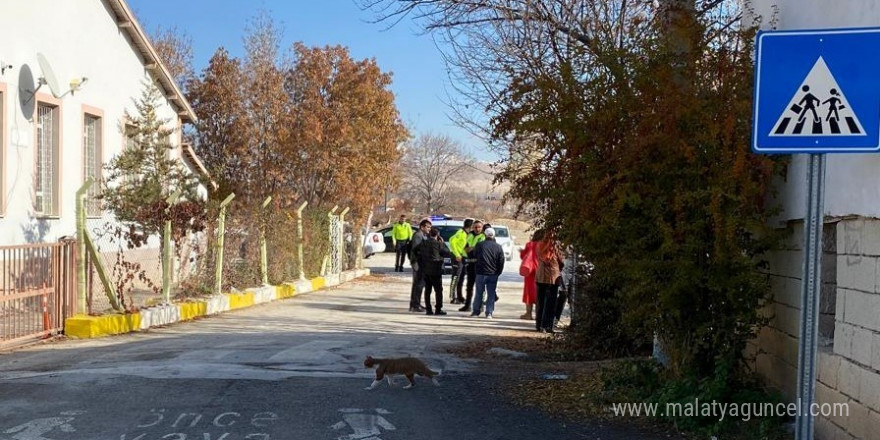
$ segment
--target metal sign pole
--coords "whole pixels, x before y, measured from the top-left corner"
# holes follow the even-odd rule
[[[875,81],[880,68],[880,57],[865,57],[872,49],[880,46],[880,27],[876,28],[763,31],[756,36],[754,105],[752,133],[753,151],[759,154],[809,154],[807,212],[804,225],[804,254],[798,363],[796,440],[810,440],[814,438],[814,418],[811,413],[814,404],[817,363],[818,315],[821,286],[821,265],[824,204],[825,153],[880,153],[880,81]]]
[[[809,164],[807,178],[808,189],[807,202],[807,213],[804,225],[804,256],[801,304],[798,373],[798,412],[796,424],[796,440],[814,440],[814,418],[810,412],[814,399],[816,378],[819,299],[821,288],[821,265],[824,200],[825,154],[809,154]]]

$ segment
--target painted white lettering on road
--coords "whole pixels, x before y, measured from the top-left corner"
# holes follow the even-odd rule
[[[337,440],[383,440],[378,436],[382,434],[382,429],[389,431],[396,430],[396,427],[383,417],[383,415],[392,414],[386,410],[380,408],[375,411],[379,414],[372,414],[364,413],[362,409],[356,408],[344,408],[337,411],[342,414],[342,421],[330,426],[334,430],[341,430],[347,427],[354,432],[337,437]]]
[[[48,437],[44,437],[45,434],[49,434],[56,430],[67,433],[77,432],[76,430],[70,423],[75,420],[76,416],[82,414],[82,411],[68,411],[60,413],[62,417],[51,417],[35,419],[3,431],[4,434],[13,434],[10,440],[54,440]]]
[[[270,433],[252,432],[246,434],[242,432],[234,433],[229,428],[235,425],[239,430],[247,430],[251,426],[255,428],[266,428],[279,421],[279,415],[273,412],[257,412],[252,415],[231,411],[222,412],[216,415],[191,412],[170,413],[164,408],[150,409],[148,416],[142,417],[136,429],[138,432],[121,434],[120,440],[236,440],[270,440]],[[45,440],[41,437],[36,438],[26,437],[16,438],[11,440]]]
[[[219,415],[214,419],[213,424],[218,427],[228,427],[234,425],[236,422],[236,420],[232,420],[225,424],[221,423],[222,418],[226,416],[235,416],[236,418],[240,418],[241,414],[234,412],[226,412],[228,413],[223,413]]]
[[[175,428],[178,427],[179,422],[187,417],[193,416],[193,421],[189,425],[189,427],[195,427],[201,419],[203,415],[194,413],[181,413],[177,419],[171,426]]]
[[[145,428],[155,426],[159,424],[163,421],[165,409],[164,408],[156,410],[151,408],[150,412],[151,414],[147,417],[156,417],[155,421],[148,423],[142,423],[137,425],[138,428]]]
[[[251,424],[256,427],[266,427],[278,420],[278,415],[272,412],[262,412],[254,415],[251,421]]]

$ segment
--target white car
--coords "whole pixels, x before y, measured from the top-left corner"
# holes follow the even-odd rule
[[[384,252],[386,247],[382,234],[377,232],[370,232],[365,235],[364,239],[363,248],[363,255],[365,259],[375,254]]]
[[[510,236],[508,226],[492,224],[492,228],[495,230],[496,236],[496,242],[501,245],[506,259],[507,261],[511,261],[515,245],[514,243],[515,237]]]

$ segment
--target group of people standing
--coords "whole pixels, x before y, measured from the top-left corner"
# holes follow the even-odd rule
[[[429,219],[421,220],[418,231],[414,233],[403,214],[391,230],[396,252],[395,271],[402,272],[407,257],[414,268],[409,311],[444,316],[442,279],[444,258],[452,260],[452,274],[450,304],[461,304],[460,312],[471,312],[471,316],[479,316],[485,310],[485,316],[491,320],[495,308],[498,278],[503,272],[505,260],[503,249],[495,240],[495,232],[490,225],[477,220],[465,219],[462,228],[450,237],[448,247]],[[527,308],[521,319],[534,320],[537,331],[552,333],[562,314],[568,295],[565,273],[565,255],[553,231],[537,230],[521,252],[520,275],[524,277],[523,302]],[[434,295],[434,305],[430,304],[432,291]]]
[[[559,321],[568,297],[570,281],[566,282],[563,272],[565,265],[565,256],[553,231],[538,230],[533,235],[530,241],[520,253],[521,258],[520,275],[524,276],[523,301],[526,306],[526,313],[521,316],[522,319],[534,319],[537,331],[553,333],[555,324]],[[532,316],[533,308],[535,314]]]
[[[425,219],[420,222],[418,231],[407,237],[403,229],[411,229],[404,215],[394,226],[392,233],[396,249],[395,271],[403,271],[403,265],[407,256],[413,269],[413,278],[409,311],[443,316],[447,314],[443,309],[443,288],[442,281],[444,258],[452,260],[452,275],[450,304],[462,304],[458,311],[471,312],[471,316],[479,316],[485,308],[485,317],[492,319],[496,301],[498,277],[503,273],[505,258],[503,249],[495,240],[495,230],[477,220],[465,219],[463,227],[450,238],[448,247],[429,219]],[[433,308],[430,300],[432,292],[435,298]],[[483,296],[488,295],[484,305]]]

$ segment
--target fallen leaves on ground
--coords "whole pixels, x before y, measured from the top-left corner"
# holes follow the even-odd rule
[[[500,391],[518,405],[537,408],[553,416],[572,421],[599,420],[610,423],[624,421],[612,419],[603,400],[604,386],[600,373],[601,367],[616,362],[615,360],[585,361],[559,361],[558,351],[559,347],[558,340],[548,335],[535,333],[534,335],[483,339],[447,347],[448,352],[459,357],[478,360],[481,364],[480,369],[496,375],[500,380]],[[488,353],[490,349],[496,347],[526,353],[529,357],[518,359]],[[563,374],[569,377],[563,380],[550,380],[541,378],[546,374]],[[634,421],[652,430],[658,428],[645,421]],[[625,423],[631,423],[635,420],[627,419]]]

